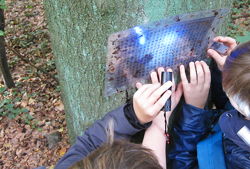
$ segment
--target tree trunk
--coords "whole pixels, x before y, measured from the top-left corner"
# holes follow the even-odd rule
[[[7,61],[6,54],[5,43],[4,36],[0,36],[0,70],[2,74],[5,85],[7,88],[11,88],[15,86],[15,85],[12,79],[11,74],[9,70],[8,64]],[[0,30],[3,31],[4,31],[5,24],[4,23],[4,13],[3,9],[0,8]]]
[[[117,94],[107,98],[103,97],[104,82],[104,78],[108,36],[112,33],[127,29],[133,26],[162,19],[168,16],[173,15],[190,12],[211,9],[215,9],[227,7],[231,7],[232,0],[220,0],[216,1],[206,0],[203,1],[197,0],[184,1],[180,0],[159,0],[157,1],[151,0],[71,0],[45,0],[45,6],[52,42],[53,51],[56,58],[57,66],[65,107],[68,128],[71,141],[95,120],[103,116],[104,113],[122,104],[126,101],[126,93]]]

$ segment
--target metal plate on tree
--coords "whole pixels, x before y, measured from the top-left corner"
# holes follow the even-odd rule
[[[220,9],[218,10],[204,11],[200,12],[185,14],[172,17],[157,22],[133,27],[133,28],[110,35],[108,42],[108,48],[105,83],[105,95],[109,96],[117,92],[124,91],[130,87],[134,87],[136,82],[143,82],[147,81],[149,72],[161,66],[166,67],[170,67],[174,70],[176,70],[180,64],[186,65],[191,61],[193,61],[205,59],[206,48],[211,44],[213,38],[218,29],[219,25],[222,21],[224,17],[228,14],[229,10],[225,9]]]

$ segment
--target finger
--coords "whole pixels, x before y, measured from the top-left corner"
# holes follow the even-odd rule
[[[170,90],[167,90],[160,99],[156,102],[155,101],[155,105],[154,103],[152,110],[153,108],[152,112],[158,112],[162,109],[166,102],[170,97],[172,93]]]
[[[218,65],[223,65],[224,61],[226,58],[227,57],[223,58],[223,56],[219,55],[216,51],[212,49],[208,49],[207,54],[215,60]]]
[[[190,62],[189,64],[190,72],[190,83],[193,84],[197,84],[197,79],[196,70],[194,62]]]
[[[136,84],[136,88],[138,89],[143,86],[142,83],[138,82]]]
[[[183,93],[183,87],[181,82],[177,85],[177,89],[174,94],[175,96],[174,97],[176,105],[177,105],[180,100],[181,97]]]
[[[203,69],[201,63],[198,61],[195,62],[195,63],[197,74],[198,80],[198,84],[199,86],[203,86],[205,79],[204,80],[205,77]]]
[[[222,38],[223,40],[223,36],[218,36],[214,38],[213,41],[220,42],[221,40]]]
[[[153,84],[159,83],[158,76],[157,78],[157,73],[154,71],[150,73],[150,75],[152,83]]]
[[[188,81],[186,76],[185,69],[184,65],[181,65],[180,68],[180,72],[181,80],[183,84],[184,85],[188,85]]]
[[[225,45],[229,47],[229,50],[227,52],[228,55],[237,45],[236,40],[230,37],[225,37],[219,36],[215,38],[214,37],[214,41],[221,42]]]
[[[171,101],[172,99],[171,104],[172,102],[171,106],[171,110],[174,110],[175,108],[179,102],[183,93],[183,87],[181,81],[177,86],[177,88],[175,92],[171,94],[173,95],[172,96]]]
[[[226,37],[218,36],[219,37],[215,37],[214,40],[214,41],[219,42],[221,42],[225,44],[226,46],[231,47],[236,47],[237,45],[236,40],[230,37]]]
[[[144,91],[141,95],[141,97],[146,99],[147,98],[150,96],[151,96],[152,93],[156,90],[161,87],[161,84],[160,83],[157,83],[153,84],[153,85],[149,87],[145,90]]]
[[[172,87],[172,92],[174,92],[176,88],[174,77],[174,74],[172,69],[170,67],[169,69],[168,67],[167,72],[172,72],[172,79],[171,79],[173,84]]]
[[[165,70],[163,67],[159,67],[157,70],[159,79],[160,84],[161,82],[161,76],[162,72],[166,71]]]
[[[172,83],[173,82],[169,81],[167,82],[160,87],[152,93],[150,97],[148,99],[149,103],[153,103],[152,104],[156,102],[163,94],[165,92],[172,86]]]
[[[230,37],[225,37],[220,41],[229,45],[229,47],[232,46],[237,45],[236,40]]]
[[[143,92],[149,87],[153,85],[154,84],[146,84],[144,85],[138,89],[135,93],[133,97],[136,98],[140,97]]]
[[[230,48],[228,50],[227,53],[229,55],[233,49],[237,46],[237,44],[236,40],[230,37],[225,37],[224,40],[225,40],[224,44]]]
[[[205,78],[204,79],[205,83],[204,81],[204,86],[205,88],[209,88],[210,87],[211,79],[211,73],[209,67],[206,63],[207,62],[201,61],[202,67],[205,74]]]

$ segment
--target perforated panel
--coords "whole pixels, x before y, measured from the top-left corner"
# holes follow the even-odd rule
[[[105,89],[105,94],[110,95],[117,92],[122,91],[134,85],[138,81],[143,82],[148,79],[149,72],[161,66],[166,67],[170,67],[175,70],[177,69],[180,64],[187,65],[190,61],[194,61],[204,59],[204,54],[216,31],[219,23],[228,11],[225,8],[220,10],[217,10],[186,14],[169,18],[155,23],[138,26],[124,31],[113,34],[109,37],[108,44],[107,66],[106,70]]]

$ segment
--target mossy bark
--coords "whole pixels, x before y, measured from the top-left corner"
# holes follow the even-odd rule
[[[127,29],[136,25],[158,20],[168,16],[189,12],[211,9],[216,9],[224,7],[231,7],[231,0],[216,0],[218,1],[206,0],[202,1],[198,0],[157,0],[159,1],[151,0],[84,0],[44,0],[45,7],[48,21],[49,29],[51,35],[53,51],[56,57],[56,61],[66,113],[68,130],[72,142],[76,135],[81,134],[83,130],[97,119],[101,117],[108,111],[124,103],[126,99],[126,94],[122,93],[106,98],[103,95],[107,40],[108,36],[112,33]]]

